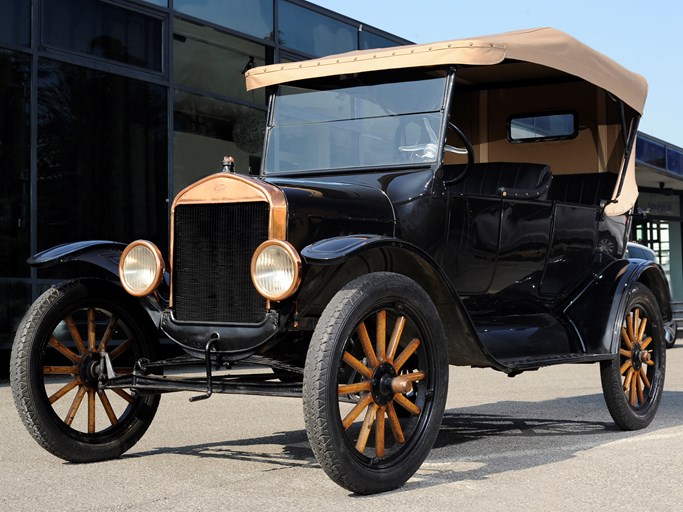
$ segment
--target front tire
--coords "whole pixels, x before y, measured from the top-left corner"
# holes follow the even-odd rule
[[[637,430],[647,427],[653,419],[660,403],[665,374],[665,360],[666,352],[662,318],[655,298],[650,290],[643,284],[637,282],[629,293],[624,316],[620,330],[620,344],[617,357],[601,363],[601,378],[604,397],[611,416],[619,427],[625,430]]]
[[[141,395],[123,390],[103,390],[98,388],[98,368],[104,353],[108,353],[117,374],[131,373],[138,358],[156,358],[157,341],[142,314],[135,309],[130,298],[118,286],[98,280],[83,280],[63,283],[46,291],[28,310],[18,329],[11,356],[10,379],[15,405],[26,428],[38,443],[54,455],[70,462],[94,462],[118,457],[138,441],[150,425],[159,404],[159,395]]]
[[[317,460],[332,480],[355,493],[370,494],[391,490],[403,485],[418,469],[428,454],[438,433],[447,395],[448,367],[443,328],[436,308],[428,295],[418,284],[402,275],[387,273],[376,273],[357,278],[338,292],[324,310],[313,335],[306,360],[303,390],[304,416],[308,438]]]

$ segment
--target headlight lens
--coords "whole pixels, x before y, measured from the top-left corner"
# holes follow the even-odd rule
[[[140,240],[132,243],[123,251],[119,265],[119,273],[120,279],[125,290],[132,295],[137,296],[144,296],[153,292],[159,285],[163,277],[164,269],[163,259],[159,250],[155,245],[148,241]]]
[[[254,285],[260,294],[267,299],[277,301],[282,300],[292,295],[299,286],[300,280],[301,259],[295,249],[289,243],[279,240],[269,240],[260,245],[256,250],[252,259],[251,268],[251,274]]]

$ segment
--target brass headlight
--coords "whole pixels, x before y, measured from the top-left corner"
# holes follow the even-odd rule
[[[256,250],[251,260],[251,275],[253,283],[259,293],[268,300],[279,301],[290,297],[297,289],[300,283],[301,260],[295,249],[287,242],[279,240],[268,240],[260,245]]]
[[[129,294],[139,297],[145,296],[153,292],[160,285],[164,272],[164,262],[161,254],[158,248],[150,242],[142,240],[138,240],[128,245],[122,254],[119,265],[119,277],[124,288]]]

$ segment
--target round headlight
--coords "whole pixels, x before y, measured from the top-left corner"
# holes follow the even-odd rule
[[[149,241],[139,240],[128,245],[122,254],[119,265],[119,274],[121,282],[125,290],[132,295],[138,297],[147,295],[153,292],[159,285],[163,277],[164,271],[164,263],[159,249]]]
[[[289,243],[279,240],[268,240],[260,245],[256,250],[252,258],[251,267],[251,275],[253,283],[259,293],[267,299],[277,301],[282,300],[292,295],[299,286],[300,280],[301,259],[296,251]]]

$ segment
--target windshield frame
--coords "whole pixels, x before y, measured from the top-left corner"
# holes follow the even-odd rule
[[[388,119],[404,116],[435,116],[433,126],[436,139],[434,143],[436,154],[435,159],[428,161],[394,161],[385,163],[363,164],[348,166],[319,166],[312,168],[273,171],[269,169],[271,145],[273,144],[273,131],[282,127],[275,122],[278,111],[278,99],[280,95],[280,87],[295,87],[310,88],[310,84],[315,84],[316,80],[283,84],[270,88],[268,114],[260,176],[265,177],[289,177],[299,175],[322,174],[346,174],[397,169],[437,168],[442,165],[446,131],[454,82],[454,67],[440,67],[419,68],[418,71],[427,79],[429,74],[434,74],[433,78],[443,78],[443,86],[436,110],[384,116]],[[377,80],[380,72],[373,72],[375,81],[372,85],[380,86],[384,84],[388,85],[399,82],[390,80]],[[367,118],[361,117],[348,120],[358,123],[368,119],[378,119],[378,117],[371,116]],[[330,120],[329,123],[344,122],[343,120]],[[443,77],[439,77],[437,73],[444,73]],[[368,76],[364,72],[358,76]],[[317,123],[310,123],[311,127]],[[345,89],[342,85],[339,89]],[[333,86],[330,90],[336,90]]]

